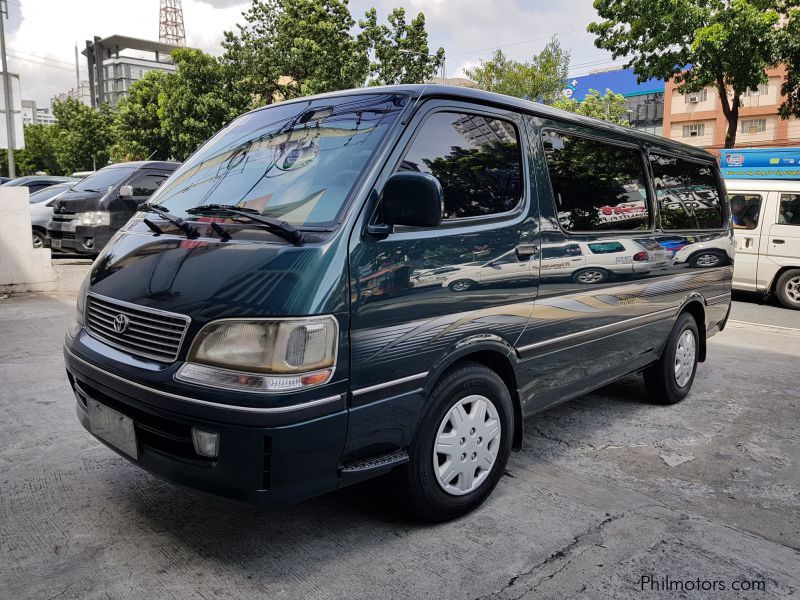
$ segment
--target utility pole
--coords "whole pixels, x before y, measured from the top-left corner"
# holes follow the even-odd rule
[[[79,60],[79,56],[77,42],[74,48],[75,61],[76,77],[76,97],[80,102],[80,79]]]
[[[7,136],[8,146],[7,152],[8,162],[8,176],[12,178],[16,176],[15,172],[14,151],[14,129],[11,84],[11,79],[8,72],[5,42],[4,23],[4,19],[8,18],[8,9],[7,0],[0,0],[0,53],[2,60],[3,79],[5,100]]]

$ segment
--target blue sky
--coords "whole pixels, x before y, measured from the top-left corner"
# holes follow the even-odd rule
[[[612,65],[610,54],[594,47],[593,36],[585,32],[586,25],[597,17],[590,0],[561,0],[557,2],[533,0],[350,0],[351,11],[357,20],[371,5],[376,7],[382,20],[394,6],[404,6],[410,14],[425,12],[431,48],[442,46],[446,49],[448,76],[454,76],[488,56],[498,45],[513,58],[524,59],[539,51],[553,34],[559,34],[563,47],[572,52],[572,74],[577,75]],[[103,37],[116,33],[136,37],[155,39],[158,34],[158,0],[9,0],[10,21],[6,21],[10,71],[20,73],[23,97],[36,100],[39,105],[47,105],[54,94],[68,89],[75,84],[74,51],[75,42],[82,49],[86,40],[96,35]],[[219,55],[222,32],[241,21],[241,12],[249,6],[249,1],[225,0],[183,0],[183,5],[188,44]],[[85,58],[80,61],[82,77],[86,78]]]

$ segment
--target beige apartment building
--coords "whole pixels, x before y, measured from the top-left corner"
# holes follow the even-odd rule
[[[727,123],[722,111],[721,104],[715,88],[706,88],[699,93],[691,94],[679,93],[673,81],[668,81],[665,88],[665,104],[663,128],[665,136],[715,152],[723,148]],[[784,99],[780,92],[785,72],[783,67],[767,71],[769,82],[760,86],[755,90],[750,90],[742,97],[736,141],[736,147],[755,147],[762,146],[775,147],[800,145],[800,120],[793,118],[787,120],[781,119],[777,112]]]

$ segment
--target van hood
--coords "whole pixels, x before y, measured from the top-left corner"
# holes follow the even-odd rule
[[[200,324],[218,318],[279,316],[336,313],[345,310],[347,301],[346,244],[339,244],[335,235],[324,244],[291,245],[268,233],[265,241],[223,241],[202,236],[194,241],[182,237],[122,232],[115,237],[96,260],[90,275],[90,292],[115,299],[153,308],[187,315]],[[345,251],[335,251],[338,246],[344,247]]]
[[[53,209],[55,213],[74,213],[90,211],[99,209],[103,199],[108,194],[108,190],[100,192],[80,191],[72,191],[68,190],[59,196],[53,205]]]

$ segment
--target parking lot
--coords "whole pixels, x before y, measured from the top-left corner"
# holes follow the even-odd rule
[[[512,455],[507,474],[487,503],[472,515],[444,525],[423,525],[408,518],[385,482],[372,482],[289,507],[269,510],[231,504],[178,488],[146,474],[95,441],[78,423],[62,363],[61,338],[74,313],[74,296],[32,295],[0,299],[0,584],[0,598],[470,598],[779,598],[800,595],[800,457],[798,367],[800,360],[800,313],[755,303],[753,298],[738,295],[727,330],[709,342],[708,361],[701,366],[692,392],[685,402],[669,408],[647,404],[639,377],[632,377],[528,420],[523,451]],[[699,589],[680,594],[656,591],[666,581],[697,581]]]

